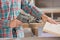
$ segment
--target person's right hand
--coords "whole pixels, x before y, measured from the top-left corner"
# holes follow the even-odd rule
[[[22,25],[22,22],[16,19],[13,20],[12,19],[9,26],[12,28],[18,27],[18,26]]]

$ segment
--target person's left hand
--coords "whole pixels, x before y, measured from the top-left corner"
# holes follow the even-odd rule
[[[49,17],[48,16],[47,21],[53,24],[58,24],[56,21]]]
[[[51,18],[47,16],[44,14],[43,13],[42,18],[43,22],[46,22],[47,21],[53,24],[58,24],[58,22],[57,22]]]

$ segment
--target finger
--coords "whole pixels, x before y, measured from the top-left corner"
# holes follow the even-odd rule
[[[54,24],[58,24],[55,20],[51,19],[51,23]]]

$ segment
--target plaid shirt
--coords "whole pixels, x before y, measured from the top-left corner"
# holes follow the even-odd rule
[[[12,20],[14,15],[17,16],[18,16],[20,12],[20,8],[21,4],[20,5],[20,0],[0,0],[0,38],[9,37],[9,38],[12,37],[12,28],[9,28],[8,23],[9,25],[10,20]]]
[[[32,1],[30,2],[27,0],[21,0],[21,6],[23,7],[21,7],[25,12],[30,14],[36,18],[40,18],[43,12],[37,8],[34,4],[34,0],[30,0]]]

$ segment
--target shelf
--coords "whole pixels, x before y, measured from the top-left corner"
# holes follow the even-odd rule
[[[41,8],[39,9],[38,7],[38,10],[42,11],[46,13],[60,13],[60,8]]]

